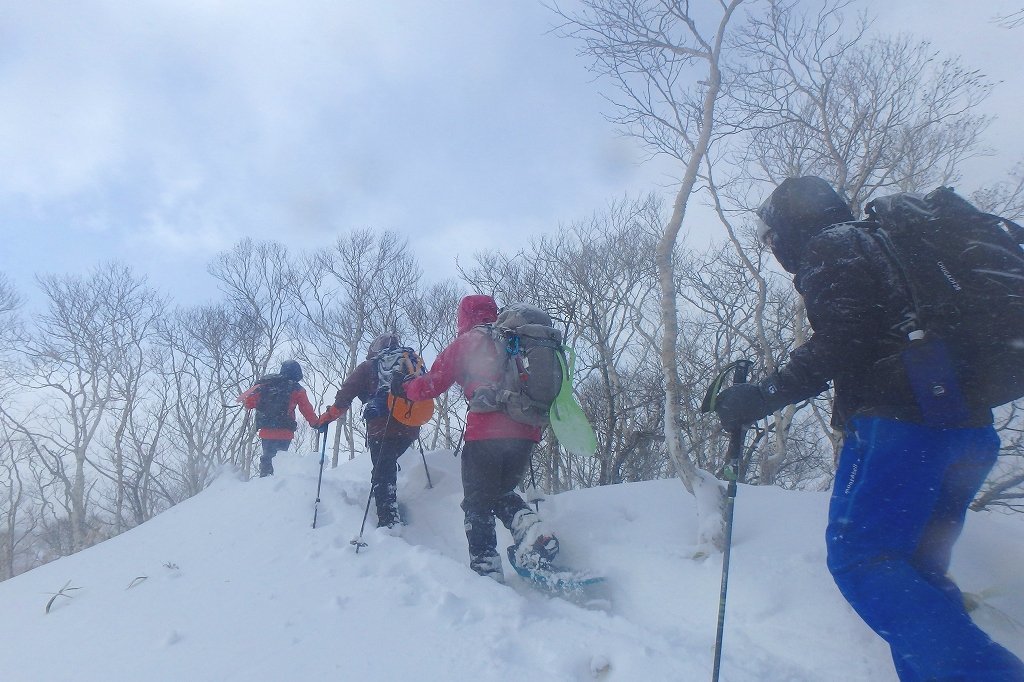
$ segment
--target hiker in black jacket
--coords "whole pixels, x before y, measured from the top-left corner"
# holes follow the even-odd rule
[[[790,354],[789,363],[758,383],[734,385],[718,394],[716,410],[725,429],[738,429],[785,406],[819,394],[831,380],[836,391],[832,422],[845,433],[831,500],[827,533],[828,567],[841,592],[865,622],[889,644],[900,680],[1024,680],[1024,664],[974,625],[965,609],[959,589],[947,575],[952,548],[963,527],[967,509],[996,460],[1000,446],[988,406],[971,405],[946,429],[926,425],[901,362],[893,361],[907,345],[905,325],[913,309],[892,259],[863,226],[853,224],[853,213],[826,181],[815,177],[785,179],[758,210],[760,233],[803,297],[813,336]]]

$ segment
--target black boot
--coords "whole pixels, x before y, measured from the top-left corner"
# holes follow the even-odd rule
[[[488,552],[482,552],[476,555],[471,555],[470,568],[480,575],[491,578],[499,583],[504,583],[502,560],[496,551],[492,550]]]
[[[395,485],[385,485],[377,504],[378,528],[385,528],[396,533],[400,530],[402,523],[397,501],[397,489]]]
[[[492,514],[486,513],[466,512],[465,517],[465,529],[469,546],[470,566],[478,574],[489,577],[500,583],[504,582],[502,567],[502,561],[495,548],[496,544],[495,521]]]
[[[259,476],[262,477],[272,476],[274,474],[274,470],[272,462],[273,456],[262,456],[260,459],[260,465]]]

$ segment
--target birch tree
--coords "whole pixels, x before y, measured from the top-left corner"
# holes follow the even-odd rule
[[[581,0],[579,9],[570,13],[558,9],[568,34],[580,41],[596,72],[611,79],[619,91],[613,120],[655,152],[679,161],[681,174],[670,217],[661,232],[655,254],[661,292],[660,311],[662,331],[660,358],[665,384],[665,436],[668,452],[685,487],[697,500],[699,553],[724,546],[724,489],[713,475],[699,469],[687,452],[680,431],[681,382],[677,369],[680,342],[674,256],[689,204],[697,188],[699,170],[716,130],[716,111],[723,94],[726,38],[738,20],[735,13],[745,0],[721,0],[698,16],[689,3],[672,0]]]

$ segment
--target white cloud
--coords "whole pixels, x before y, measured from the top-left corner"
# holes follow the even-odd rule
[[[556,17],[538,3],[495,3],[472,0],[305,0],[289,3],[247,0],[83,0],[74,3],[36,0],[5,3],[0,45],[0,230],[15,225],[47,236],[55,264],[65,248],[77,258],[136,258],[141,247],[178,255],[173,267],[203,273],[210,253],[243,236],[284,241],[298,248],[329,242],[339,231],[366,226],[405,232],[422,241],[440,271],[452,269],[449,252],[487,242],[495,233],[530,235],[585,216],[615,197],[657,189],[669,180],[671,164],[640,164],[635,143],[620,138],[602,115],[608,108],[571,42],[549,32]],[[0,268],[18,269],[33,256],[14,251]],[[975,31],[1002,31],[975,16]],[[11,241],[8,249],[31,248],[31,240]],[[895,24],[908,27],[895,7]],[[920,13],[920,2],[903,4]]]

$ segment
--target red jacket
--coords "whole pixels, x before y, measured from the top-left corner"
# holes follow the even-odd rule
[[[493,341],[484,332],[473,328],[478,325],[493,322],[497,317],[497,307],[493,298],[485,295],[471,295],[463,298],[458,309],[458,337],[439,354],[428,373],[409,382],[405,387],[407,397],[412,400],[424,400],[437,397],[457,382],[468,399],[479,386],[496,382],[500,377],[501,356]],[[501,439],[523,439],[539,442],[542,432],[541,428],[514,421],[503,412],[468,412],[465,441]]]
[[[300,386],[291,393],[286,414],[294,418],[296,406],[301,414],[311,426],[316,426],[317,416],[315,411],[308,399],[305,389]],[[258,436],[263,439],[282,440],[292,440],[294,436],[294,431],[283,428],[261,428],[258,432]],[[240,401],[247,410],[254,409],[257,405],[258,397],[256,393],[257,384],[238,397]]]

